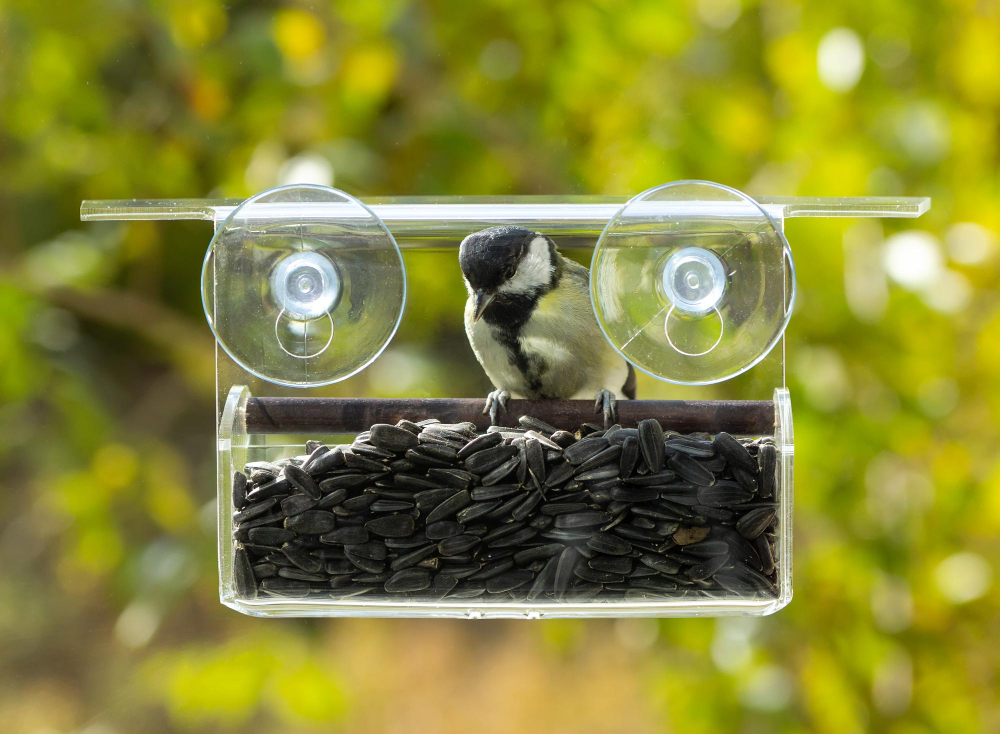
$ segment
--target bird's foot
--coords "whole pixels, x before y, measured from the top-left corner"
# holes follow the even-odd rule
[[[506,389],[498,388],[487,395],[483,414],[489,414],[492,425],[497,425],[497,421],[500,410],[507,411],[507,402],[510,398],[510,394]]]
[[[603,412],[603,419],[605,428],[617,422],[618,418],[617,404],[617,400],[614,393],[606,389],[602,389],[597,392],[595,402],[595,413]]]

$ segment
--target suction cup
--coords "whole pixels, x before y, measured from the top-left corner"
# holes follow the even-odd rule
[[[739,375],[764,358],[785,332],[796,291],[792,253],[780,227],[760,205],[739,191],[711,182],[683,181],[656,187],[630,200],[607,225],[595,248],[591,269],[591,297],[598,323],[613,346],[638,369],[667,382],[694,385],[716,383]]]
[[[379,355],[394,335],[401,319],[405,298],[405,274],[398,245],[381,220],[357,199],[331,188],[311,185],[293,185],[265,191],[238,206],[217,231],[209,247],[202,273],[202,295],[206,316],[220,346],[247,371],[272,383],[305,387],[339,382],[363,369]]]

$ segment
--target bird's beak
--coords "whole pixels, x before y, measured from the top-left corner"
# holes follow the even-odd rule
[[[475,292],[475,306],[474,321],[478,322],[486,309],[495,298],[495,294],[487,293],[482,289],[480,289]]]

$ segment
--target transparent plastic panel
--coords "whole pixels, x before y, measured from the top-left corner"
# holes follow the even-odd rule
[[[254,398],[243,388],[233,388],[222,415],[219,498],[223,604],[257,616],[399,616],[500,618],[770,614],[791,599],[791,414],[786,391],[778,391],[773,404],[742,402],[667,405],[654,401],[631,403],[621,416],[621,427],[552,434],[552,426],[497,430],[473,424],[425,422],[407,402]],[[427,401],[424,412],[446,416],[463,409],[462,401]],[[343,433],[346,420],[375,421],[368,432]],[[521,400],[514,412],[541,407]],[[656,413],[660,420],[642,419],[643,413]],[[727,426],[733,435],[718,435]]]
[[[792,253],[779,224],[752,199],[730,188],[706,182],[678,182],[653,189],[632,199],[608,224],[597,244],[591,266],[591,295],[598,322],[610,342],[633,365],[658,379],[681,384],[704,385],[735,377],[759,362],[778,342],[790,318],[795,289]]]
[[[406,283],[401,254],[391,234],[370,210],[354,198],[326,187],[295,185],[265,192],[236,207],[217,231],[208,250],[202,276],[202,293],[206,316],[220,346],[248,372],[269,381],[283,385],[314,386],[340,381],[363,369],[381,353],[399,326],[405,301]],[[313,213],[307,217],[291,217],[281,212],[301,207]]]

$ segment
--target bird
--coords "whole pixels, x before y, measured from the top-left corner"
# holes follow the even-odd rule
[[[599,327],[590,301],[588,268],[562,256],[550,236],[518,226],[496,226],[468,235],[460,244],[459,261],[468,296],[464,314],[465,329],[473,351],[495,389],[488,394],[484,409],[494,426],[510,398],[544,399],[595,398],[595,413],[603,412],[605,426],[617,418],[617,394],[633,400],[636,394],[636,377],[634,367],[616,352]]]

